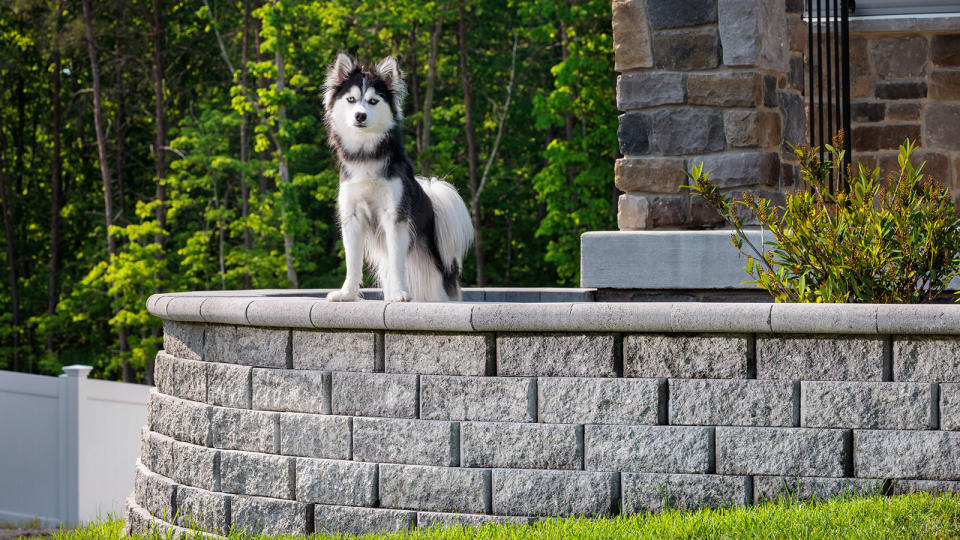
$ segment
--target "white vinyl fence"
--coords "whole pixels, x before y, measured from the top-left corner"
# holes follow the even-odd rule
[[[90,366],[65,366],[63,375],[52,377],[0,371],[0,522],[22,522],[39,519],[46,525],[75,524],[92,520],[110,513],[121,515],[125,498],[132,492],[136,459],[140,450],[140,428],[145,425],[148,386],[89,379]]]

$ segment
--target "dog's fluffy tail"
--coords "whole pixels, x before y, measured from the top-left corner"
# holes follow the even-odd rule
[[[435,212],[436,240],[440,256],[445,268],[444,275],[445,286],[451,299],[459,299],[459,286],[449,287],[447,282],[451,278],[456,285],[462,266],[463,258],[473,240],[473,227],[469,212],[463,200],[452,185],[440,179],[417,177],[418,181],[430,199]]]

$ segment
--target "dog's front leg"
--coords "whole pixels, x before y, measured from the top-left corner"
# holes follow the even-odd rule
[[[410,236],[409,225],[407,221],[397,221],[395,216],[390,216],[385,222],[384,228],[389,268],[388,277],[388,283],[384,284],[384,300],[392,302],[405,302],[410,301],[412,297],[407,291],[405,279],[405,262],[410,243]]]
[[[355,214],[341,217],[341,224],[346,266],[346,277],[341,290],[328,293],[327,300],[333,302],[356,301],[359,297],[359,290],[362,279],[364,241],[363,232],[363,226],[358,216]]]

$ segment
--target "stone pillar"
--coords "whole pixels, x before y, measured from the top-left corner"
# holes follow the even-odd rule
[[[796,170],[784,141],[799,143],[805,139],[804,103],[802,98],[805,25],[801,19],[803,0],[613,0],[613,27],[616,70],[621,73],[617,81],[617,103],[621,112],[618,133],[622,158],[616,161],[615,184],[624,194],[619,198],[618,221],[620,230],[714,227],[722,223],[717,213],[687,193],[685,171],[702,161],[714,181],[726,191],[749,192],[781,202],[783,191],[793,186]]]

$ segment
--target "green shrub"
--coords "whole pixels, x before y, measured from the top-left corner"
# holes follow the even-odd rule
[[[785,207],[776,207],[766,200],[746,193],[738,201],[721,193],[700,164],[687,174],[693,183],[689,188],[716,209],[734,231],[730,240],[747,258],[746,270],[753,278],[750,282],[770,292],[778,302],[883,303],[919,303],[933,301],[960,271],[960,221],[956,217],[949,190],[922,174],[923,164],[915,168],[910,162],[915,146],[909,139],[899,148],[899,170],[882,181],[879,169],[869,170],[858,164],[857,174],[851,175],[842,167],[844,155],[841,132],[827,148],[830,159],[820,162],[817,148],[802,146],[792,149],[802,170],[802,180],[810,189],[800,185],[796,192],[787,195]],[[744,234],[744,216],[751,216],[776,239],[758,247]],[[831,170],[842,188],[830,194],[827,184]]]

